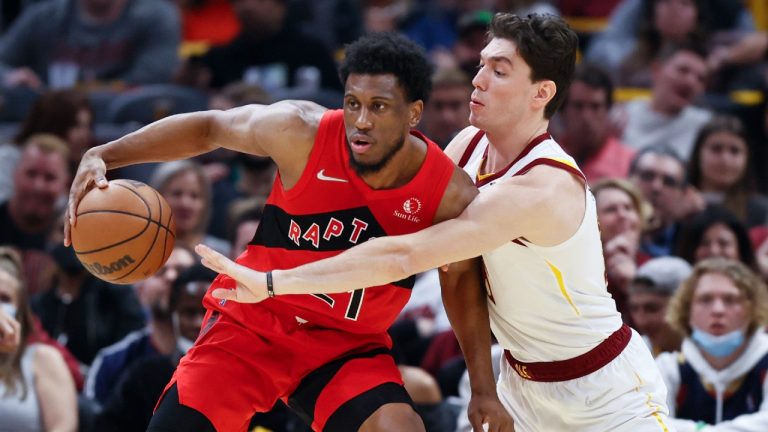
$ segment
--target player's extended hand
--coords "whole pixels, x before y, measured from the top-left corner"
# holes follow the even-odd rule
[[[68,247],[71,243],[71,227],[76,224],[76,210],[79,203],[87,191],[94,185],[100,188],[104,188],[108,187],[108,183],[106,179],[106,164],[102,158],[87,151],[82,159],[72,183],[70,190],[68,204],[64,220],[64,245]]]
[[[474,432],[481,432],[485,431],[492,432],[514,432],[513,420],[496,395],[489,395],[485,396],[473,395],[470,400],[468,407],[468,416]],[[487,424],[487,429],[484,428],[484,424]]]
[[[264,300],[268,297],[266,287],[266,276],[265,274],[236,263],[223,255],[204,245],[200,244],[195,247],[195,251],[202,257],[201,263],[206,267],[216,272],[230,277],[235,280],[237,284],[235,289],[219,288],[214,289],[212,293],[213,297],[219,299],[230,300],[241,303],[256,303]]]
[[[18,347],[20,343],[20,336],[21,334],[19,322],[7,314],[4,310],[0,308],[0,353],[5,353],[14,352]]]

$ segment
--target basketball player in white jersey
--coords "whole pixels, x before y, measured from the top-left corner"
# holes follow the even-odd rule
[[[340,292],[389,282],[452,262],[443,278],[443,300],[467,361],[472,391],[468,417],[477,432],[487,423],[491,431],[511,430],[508,417],[500,408],[499,401],[513,417],[515,431],[668,431],[666,390],[648,349],[638,334],[623,324],[612,297],[607,292],[595,201],[575,163],[547,133],[549,119],[564,99],[574,68],[577,37],[560,17],[532,15],[525,19],[510,14],[496,14],[490,29],[490,43],[483,49],[470,104],[472,126],[460,133],[446,150],[479,186],[480,193],[459,217],[409,235],[374,239],[334,257],[297,268],[261,273],[237,265],[204,246],[197,247],[207,265],[240,281],[237,290],[216,290],[216,297],[243,302],[258,302],[272,295]],[[494,335],[506,350],[496,389],[491,376],[488,313]],[[418,208],[392,210],[417,217]],[[481,290],[479,281],[484,278],[486,290]],[[482,260],[466,260],[482,255]]]

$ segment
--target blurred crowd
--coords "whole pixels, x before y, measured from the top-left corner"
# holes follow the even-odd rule
[[[90,275],[62,242],[62,217],[72,176],[84,151],[172,114],[304,98],[331,108],[341,108],[343,89],[335,69],[346,44],[368,32],[398,31],[422,45],[434,64],[433,89],[418,128],[443,148],[468,122],[472,80],[493,12],[561,14],[580,35],[580,61],[565,102],[551,123],[551,132],[584,171],[597,203],[609,289],[625,321],[644,336],[668,385],[671,414],[679,431],[768,430],[768,335],[768,197],[768,3],[756,0],[2,0],[0,12],[0,311],[20,322],[22,339],[17,348],[0,353],[0,431],[144,431],[157,399],[180,358],[196,339],[203,318],[202,297],[214,275],[200,265],[191,247],[201,242],[228,256],[237,257],[252,239],[277,170],[270,160],[221,150],[185,161],[126,167],[109,172],[111,178],[129,178],[149,183],[167,199],[175,215],[177,245],[160,272],[132,286],[109,284]],[[419,274],[410,302],[390,332],[407,387],[430,431],[470,431],[465,413],[469,391],[463,358],[443,309],[436,271]],[[309,429],[279,401],[272,412],[254,415],[253,430],[301,432]]]

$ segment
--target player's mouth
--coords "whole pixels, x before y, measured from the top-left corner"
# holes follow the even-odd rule
[[[362,154],[368,151],[371,146],[373,145],[374,141],[371,137],[363,134],[353,134],[350,138],[350,146],[353,152],[357,154]]]
[[[483,107],[486,106],[478,100],[474,98],[473,97],[470,101],[470,108],[474,108]]]

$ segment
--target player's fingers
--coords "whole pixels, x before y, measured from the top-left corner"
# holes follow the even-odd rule
[[[217,288],[213,290],[212,295],[215,299],[226,300],[238,301],[237,293],[236,290],[232,289],[221,288]]]
[[[195,248],[195,252],[199,254],[203,259],[202,261],[203,265],[219,273],[223,273],[229,276],[233,276],[230,272],[229,264],[231,261],[212,249],[202,244],[198,244]]]
[[[474,432],[483,432],[483,426],[482,428],[483,421],[482,416],[478,415],[470,415],[469,417],[470,423],[472,427]]]

